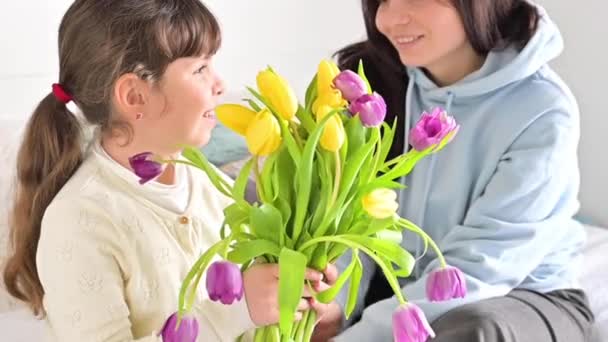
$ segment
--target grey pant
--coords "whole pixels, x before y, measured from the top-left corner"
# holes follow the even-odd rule
[[[432,326],[437,336],[431,342],[576,342],[591,341],[593,315],[590,309],[584,292],[579,290],[560,290],[544,294],[526,290],[517,289],[504,297],[493,298],[462,306],[448,312],[433,322]]]

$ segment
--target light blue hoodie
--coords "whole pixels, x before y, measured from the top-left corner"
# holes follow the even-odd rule
[[[490,53],[481,69],[453,85],[439,88],[419,69],[409,69],[410,82],[406,100],[406,112],[409,116],[408,128],[418,120],[422,111],[442,106],[462,125],[459,134],[443,151],[420,162],[405,182],[408,187],[400,193],[400,214],[422,227],[438,244],[448,263],[461,269],[467,276],[468,295],[465,299],[431,304],[425,297],[425,284],[428,273],[439,266],[435,254],[429,251],[419,262],[411,278],[400,280],[406,298],[421,307],[430,322],[457,306],[495,296],[503,296],[516,287],[543,292],[568,288],[578,288],[577,277],[579,250],[585,239],[584,230],[572,217],[578,210],[579,176],[577,158],[577,146],[579,138],[579,113],[575,99],[567,87],[547,64],[561,53],[564,44],[557,28],[541,9],[543,15],[537,32],[523,50],[509,49]],[[392,341],[391,315],[399,304],[394,296],[365,308],[361,321],[340,335],[337,341]],[[415,236],[405,233],[402,245],[417,257],[423,252],[422,242]],[[364,279],[361,283],[359,307],[376,266],[366,258]],[[339,261],[339,268],[350,261],[350,255]],[[346,290],[338,298],[338,303],[345,303]]]

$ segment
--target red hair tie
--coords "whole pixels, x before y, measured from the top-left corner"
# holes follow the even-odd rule
[[[52,85],[52,92],[56,99],[62,103],[66,104],[72,101],[73,99],[71,95],[70,95],[66,92],[61,84],[56,83]]]

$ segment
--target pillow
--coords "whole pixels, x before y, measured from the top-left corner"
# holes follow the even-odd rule
[[[210,162],[216,166],[220,167],[230,163],[244,159],[249,155],[248,149],[244,138],[226,127],[220,123],[219,123],[212,132],[211,138],[208,144],[201,149]]]
[[[242,160],[249,156],[248,149],[244,137],[232,131],[218,121],[216,128],[212,132],[211,138],[208,144],[204,147],[201,150],[213,165],[220,167],[233,162]],[[242,98],[252,97],[242,92],[236,91],[226,93],[221,103],[243,103]]]

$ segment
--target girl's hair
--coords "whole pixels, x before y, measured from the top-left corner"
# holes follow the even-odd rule
[[[59,82],[72,97],[87,121],[106,131],[116,128],[131,128],[112,115],[111,99],[114,84],[121,75],[131,72],[148,81],[160,80],[169,64],[179,58],[214,55],[221,43],[221,34],[219,25],[212,13],[198,0],[76,0],[67,11],[60,25],[58,42],[60,67]],[[50,92],[38,105],[29,121],[17,160],[17,188],[14,205],[10,219],[10,254],[4,270],[4,281],[10,294],[28,303],[35,315],[44,316],[42,301],[44,293],[36,268],[36,254],[44,212],[52,200],[78,168],[83,160],[80,123],[72,112]]]
[[[538,9],[526,0],[447,0],[455,7],[462,19],[467,37],[475,51],[481,55],[485,55],[494,49],[502,48],[513,44],[520,48],[527,44],[536,31],[540,17]],[[395,118],[401,121],[405,120],[405,102],[407,79],[404,67],[396,50],[390,42],[377,28],[375,22],[377,12],[380,4],[380,0],[362,0],[362,9],[367,35],[367,40],[347,46],[336,53],[340,68],[355,69],[360,59],[364,61],[369,80],[373,87],[386,98],[388,110],[387,121],[391,122]],[[391,156],[401,154],[403,150],[403,125],[397,125],[395,142],[391,150]]]

